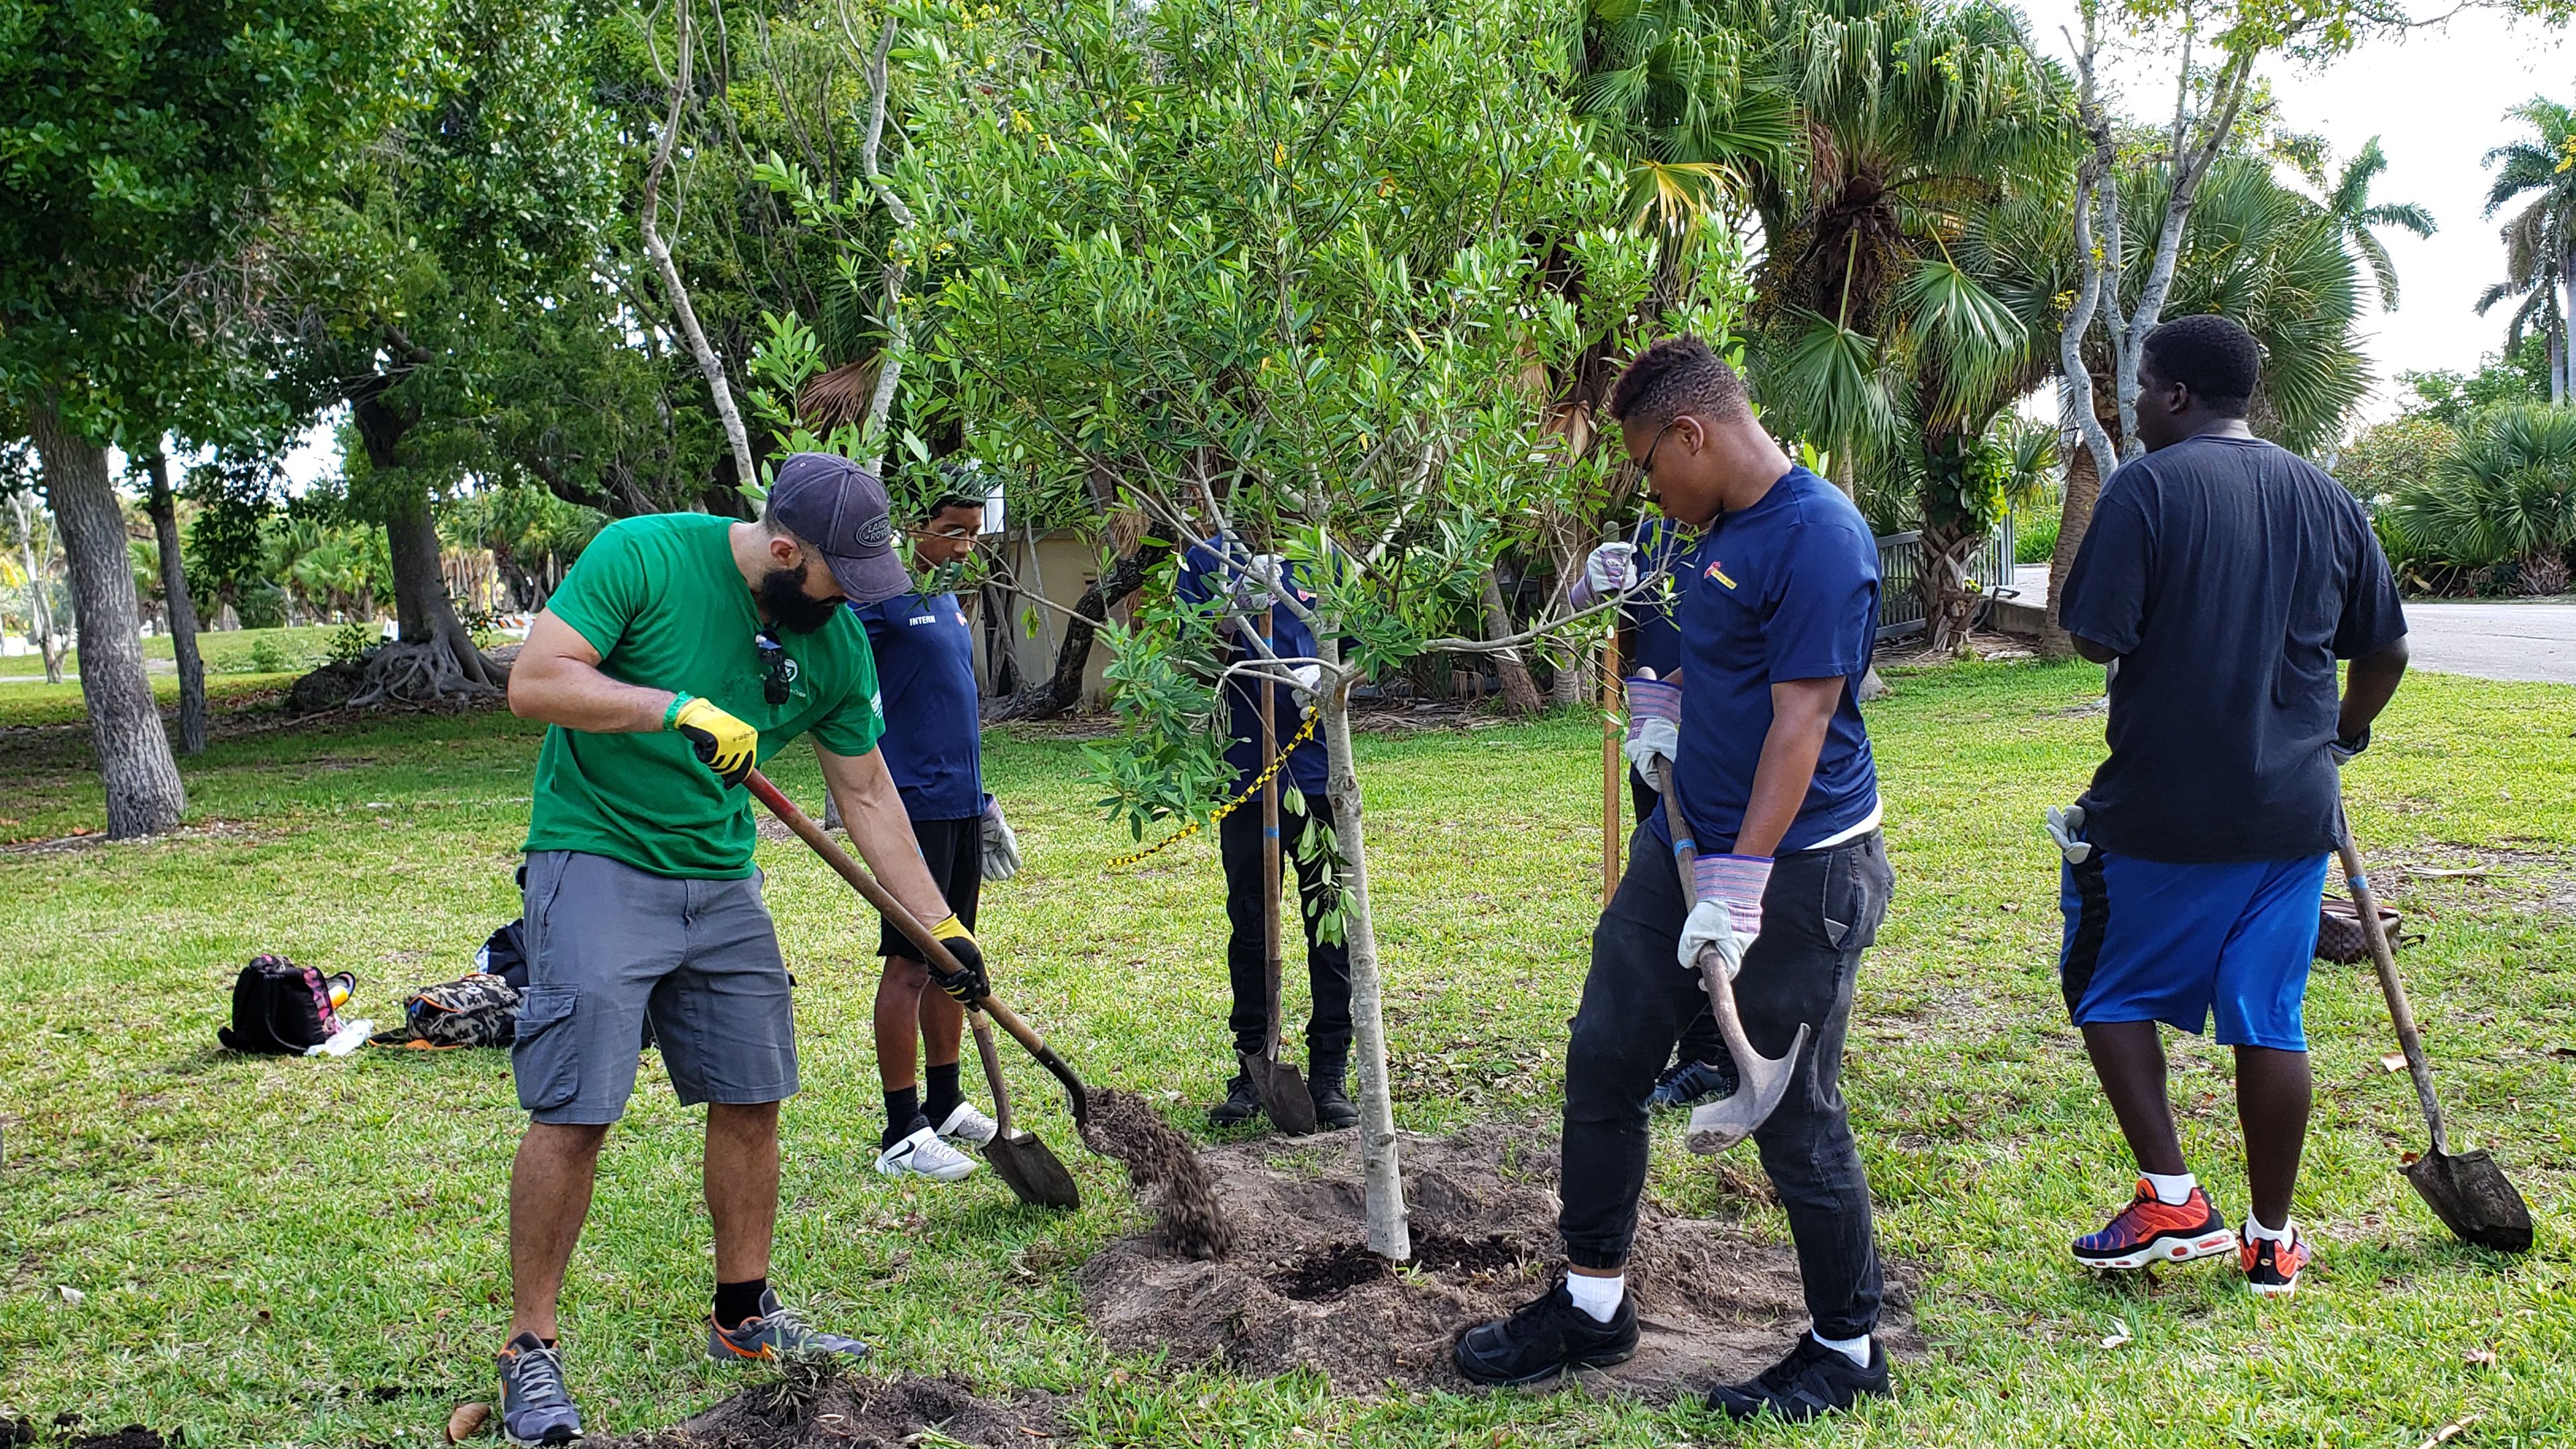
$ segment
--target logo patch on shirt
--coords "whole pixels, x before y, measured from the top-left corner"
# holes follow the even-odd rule
[[[1731,590],[1737,588],[1737,583],[1723,571],[1722,561],[1713,561],[1704,571],[1704,578],[1712,579]]]
[[[930,614],[911,616],[906,620],[909,626],[935,625],[937,621],[937,616]]]

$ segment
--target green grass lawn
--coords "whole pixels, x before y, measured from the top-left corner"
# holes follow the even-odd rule
[[[253,672],[253,653],[265,642],[294,669],[310,668],[328,658],[331,637],[343,626],[313,625],[306,626],[202,632],[198,635],[200,654],[210,675]],[[41,657],[33,654],[0,657],[0,679],[42,678],[44,672]],[[148,636],[141,641],[148,667],[175,668],[174,642],[167,633]],[[78,672],[78,650],[65,656],[65,671]]]
[[[2307,1007],[2321,1092],[2298,1208],[2322,1255],[2297,1299],[2259,1302],[2220,1264],[2106,1283],[2074,1270],[2063,1247],[2125,1197],[2132,1172],[2064,1017],[2055,977],[2057,864],[2037,817],[2078,790],[2100,750],[2099,670],[2014,664],[1908,676],[1872,712],[1900,886],[1891,918],[1864,970],[1846,1080],[1891,1252],[1919,1266],[1927,1358],[1898,1367],[1899,1398],[1831,1428],[1734,1430],[1701,1414],[1555,1396],[1333,1398],[1308,1378],[1250,1382],[1112,1358],[1084,1326],[1070,1267],[1139,1217],[1115,1168],[1085,1154],[1039,1074],[1013,1067],[1032,1121],[1083,1177],[1088,1206],[1070,1218],[1019,1209],[989,1172],[956,1189],[903,1189],[869,1171],[879,1108],[867,1026],[875,921],[792,840],[760,852],[798,992],[806,1090],[791,1103],[777,1277],[822,1318],[877,1340],[883,1366],[1068,1392],[1076,1437],[1108,1445],[1516,1444],[2233,1445],[2408,1449],[2470,1415],[2464,1446],[2564,1444],[2576,1428],[2576,691],[2428,676],[2411,680],[2352,779],[2361,837],[2380,857],[2488,874],[2383,878],[2423,939],[2403,956],[2461,1137],[2496,1147],[2541,1220],[2538,1251],[2510,1260],[2450,1241],[2394,1171],[2423,1137],[2368,969],[2320,967]],[[232,970],[259,950],[361,975],[360,1006],[385,1021],[404,987],[459,974],[488,930],[510,917],[535,732],[500,713],[229,733],[187,767],[192,825],[173,839],[0,854],[0,1114],[6,1412],[182,1428],[214,1444],[429,1443],[454,1401],[484,1397],[505,1302],[505,1170],[522,1121],[500,1053],[368,1054],[337,1062],[233,1058],[213,1047]],[[1597,893],[1598,726],[1579,721],[1361,740],[1401,1124],[1417,1130],[1552,1112]],[[1102,866],[1129,844],[1095,822],[1069,741],[994,738],[986,756],[1029,863],[986,897],[984,941],[1008,995],[1091,1077],[1158,1093],[1187,1128],[1226,1070],[1219,875],[1200,841],[1115,875]],[[711,1258],[696,1183],[699,1126],[651,1069],[611,1147],[565,1305],[572,1380],[596,1431],[666,1423],[720,1398],[735,1380],[698,1357]],[[77,714],[9,690],[0,742],[0,837],[60,837],[102,815]],[[2246,1200],[2222,1052],[2187,1041],[2174,1054],[2187,1148],[2231,1217]],[[1665,1128],[1651,1191],[1681,1211],[1739,1211]],[[782,755],[782,784],[816,799],[811,760]]]

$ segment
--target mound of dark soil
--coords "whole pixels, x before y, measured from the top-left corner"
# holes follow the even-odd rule
[[[837,1377],[815,1393],[784,1393],[779,1385],[757,1385],[676,1426],[608,1441],[605,1449],[869,1449],[903,1449],[928,1442],[1022,1449],[1052,1437],[1056,1420],[1052,1396],[1030,1390],[1006,1399],[977,1396],[967,1382],[950,1376],[881,1378]]]
[[[1289,1145],[1276,1137],[1229,1145],[1200,1154],[1235,1242],[1224,1261],[1182,1257],[1159,1232],[1122,1239],[1093,1256],[1079,1274],[1094,1329],[1121,1353],[1168,1351],[1176,1363],[1214,1363],[1239,1374],[1270,1375],[1303,1368],[1323,1373],[1340,1393],[1370,1393],[1392,1384],[1455,1390],[1470,1387],[1451,1365],[1451,1347],[1465,1327],[1507,1314],[1546,1288],[1559,1263],[1555,1140],[1545,1132],[1494,1123],[1447,1138],[1404,1136],[1402,1155],[1416,1261],[1398,1269],[1367,1251],[1355,1142],[1347,1131]],[[1785,1244],[1762,1244],[1719,1222],[1669,1217],[1649,1203],[1643,1211],[1628,1277],[1645,1332],[1636,1358],[1614,1370],[1582,1372],[1587,1383],[1660,1400],[1749,1377],[1776,1360],[1808,1322],[1795,1257]],[[1913,1273],[1891,1264],[1880,1340],[1898,1357],[1920,1351],[1909,1310]]]

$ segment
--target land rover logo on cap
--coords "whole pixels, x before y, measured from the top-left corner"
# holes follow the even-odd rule
[[[855,540],[859,546],[867,548],[884,547],[890,545],[895,531],[890,516],[880,515],[860,524],[855,531]]]

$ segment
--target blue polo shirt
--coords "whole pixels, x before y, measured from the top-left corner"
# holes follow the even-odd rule
[[[1244,789],[1261,767],[1259,698],[1254,682],[1240,675],[1227,679],[1224,691],[1228,708],[1230,745],[1223,758],[1237,771],[1234,789]],[[1211,542],[1195,542],[1185,553],[1175,581],[1175,596],[1185,603],[1202,604],[1221,596],[1219,575],[1240,573]],[[1282,773],[1303,793],[1321,798],[1328,788],[1328,757],[1320,733],[1293,751]],[[1314,639],[1306,622],[1283,608],[1274,610],[1272,653],[1284,658],[1316,657]],[[1301,727],[1304,715],[1292,688],[1275,685],[1274,723],[1279,743],[1284,745]],[[1315,596],[1302,587],[1298,565],[1292,560],[1284,565],[1284,579],[1301,603],[1310,603]],[[1233,662],[1251,654],[1249,647],[1231,640],[1224,662]]]
[[[1687,820],[1701,852],[1731,851],[1749,804],[1754,775],[1772,718],[1771,687],[1778,683],[1838,677],[1845,681],[1805,802],[1775,852],[1785,854],[1845,838],[1869,824],[1879,810],[1874,758],[1856,700],[1874,646],[1879,579],[1875,538],[1864,518],[1840,490],[1803,467],[1792,467],[1754,506],[1722,518],[1691,559],[1695,575],[1677,610],[1684,682],[1675,777]],[[1649,824],[1668,843],[1660,811]]]
[[[876,660],[886,729],[878,744],[910,819],[921,821],[966,819],[981,815],[985,807],[980,775],[980,721],[972,629],[955,593],[899,595],[872,605],[851,605],[863,624]]]

